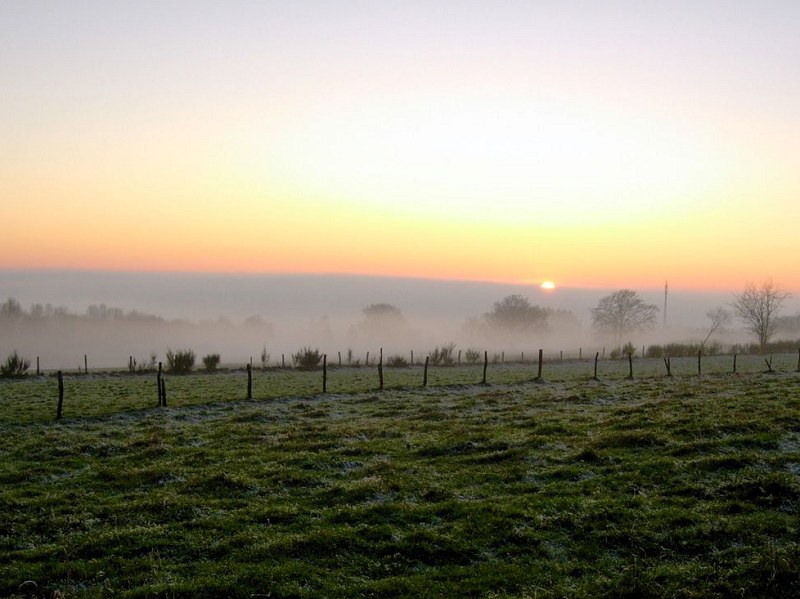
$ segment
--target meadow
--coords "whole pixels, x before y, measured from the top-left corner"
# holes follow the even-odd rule
[[[694,359],[674,359],[670,378],[659,360],[636,360],[631,381],[626,361],[602,362],[595,382],[590,361],[545,364],[544,382],[535,382],[536,365],[489,365],[488,386],[479,385],[482,366],[432,368],[425,389],[420,368],[386,369],[386,389],[378,392],[375,368],[341,368],[329,372],[328,393],[322,396],[320,373],[272,370],[254,373],[253,400],[245,400],[246,373],[167,376],[168,408],[156,408],[155,376],[101,374],[66,377],[65,419],[55,423],[55,380],[50,376],[0,383],[0,596],[33,597],[575,597],[798,597],[800,590],[800,382],[794,355],[777,356],[769,374],[761,357],[739,357],[738,375],[730,374],[730,357],[707,358],[700,377]]]

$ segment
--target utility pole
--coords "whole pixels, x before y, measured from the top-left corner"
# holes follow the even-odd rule
[[[667,322],[667,306],[668,286],[668,282],[665,281],[664,294],[664,301],[663,320],[663,324],[664,328],[666,328]]]

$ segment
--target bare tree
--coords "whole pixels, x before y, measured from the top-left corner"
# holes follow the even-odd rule
[[[713,334],[718,331],[720,332],[731,323],[732,319],[730,312],[723,307],[718,307],[708,311],[706,315],[710,322],[707,334],[706,336],[700,345],[700,349],[704,350],[706,344]]]
[[[758,287],[752,282],[747,284],[743,293],[734,295],[734,301],[731,305],[736,314],[745,325],[745,329],[752,333],[758,340],[759,346],[762,350],[774,333],[777,326],[777,315],[784,301],[792,296],[789,292],[785,291],[768,279]]]
[[[658,307],[652,304],[647,304],[639,297],[635,291],[628,289],[623,289],[601,298],[596,308],[592,309],[592,315],[593,325],[596,330],[609,333],[613,335],[615,346],[619,346],[623,336],[638,330],[650,329],[655,324]]]

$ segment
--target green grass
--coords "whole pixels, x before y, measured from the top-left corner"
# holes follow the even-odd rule
[[[684,364],[673,361],[674,378],[665,378],[656,361],[636,363],[643,378],[627,381],[627,364],[604,364],[600,382],[590,381],[591,363],[553,365],[544,371],[548,383],[518,382],[535,376],[535,366],[489,366],[491,386],[466,385],[480,378],[480,367],[437,369],[429,389],[419,389],[420,369],[387,370],[387,385],[400,387],[378,393],[374,369],[332,371],[328,396],[316,395],[319,373],[257,373],[254,401],[243,401],[245,375],[169,377],[170,408],[148,408],[156,397],[153,377],[89,377],[68,379],[65,421],[53,423],[53,379],[7,383],[0,392],[0,596],[75,597],[558,597],[798,597],[800,587],[800,376],[794,373],[690,376],[693,361]]]
[[[90,417],[151,408],[158,404],[155,374],[94,373],[65,375],[65,396],[63,412],[66,417]],[[57,382],[53,374],[19,380],[0,380],[0,425],[51,421],[55,418],[58,396]],[[246,398],[247,375],[243,370],[211,374],[165,375],[169,405],[175,407],[233,401]],[[255,370],[253,374],[253,396],[256,401],[290,397],[313,397],[322,392],[322,370],[306,371],[287,369]],[[334,394],[362,393],[378,389],[377,367],[343,368],[330,367],[327,391]],[[473,385],[482,381],[482,364],[429,368],[428,387]],[[551,383],[585,381],[593,375],[593,360],[545,362],[543,372],[544,380]],[[537,364],[490,364],[487,371],[487,382],[498,384],[522,383],[533,380],[537,374]],[[420,388],[423,380],[423,367],[414,366],[403,368],[384,368],[385,389]],[[629,373],[628,360],[601,360],[597,375],[601,380],[614,381],[626,379]],[[661,359],[634,360],[634,376],[638,379],[662,378],[666,371]],[[732,372],[732,356],[718,356],[703,358],[703,376]],[[675,377],[697,377],[697,358],[672,358],[672,372]],[[762,372],[766,370],[764,358],[757,356],[738,356],[738,373]],[[795,371],[797,358],[792,353],[774,356],[773,367],[776,371],[789,372]]]

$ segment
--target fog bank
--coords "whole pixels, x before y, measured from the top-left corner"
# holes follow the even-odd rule
[[[33,304],[62,306],[76,318],[3,321],[0,339],[0,358],[15,348],[29,357],[42,356],[43,368],[76,368],[82,364],[84,354],[90,355],[90,368],[125,368],[131,355],[140,362],[154,353],[162,360],[167,348],[192,348],[200,357],[206,353],[221,353],[223,363],[243,363],[252,356],[256,364],[265,346],[272,364],[307,344],[335,356],[351,347],[363,363],[368,350],[374,356],[381,346],[386,354],[423,355],[438,345],[453,342],[460,348],[475,347],[492,351],[525,352],[530,356],[541,346],[552,352],[577,353],[579,347],[587,351],[606,343],[592,332],[590,311],[601,297],[615,290],[563,288],[548,292],[536,286],[474,282],[335,275],[231,275],[172,273],[134,273],[67,271],[0,271],[0,303],[13,296],[28,312]],[[708,309],[730,303],[732,293],[701,293],[670,289],[666,327],[661,311],[656,329],[631,337],[636,344],[660,343],[667,340],[696,341],[702,339]],[[518,293],[535,305],[573,313],[574,318],[551,321],[550,331],[504,337],[480,335],[465,327],[465,321],[491,311],[495,302]],[[404,318],[402,326],[387,331],[364,325],[364,307],[382,302],[397,307]],[[86,318],[87,307],[104,305],[128,313],[136,311],[161,318]],[[640,297],[663,310],[663,290],[640,290]],[[719,339],[730,343],[747,339],[742,330],[734,331]],[[795,314],[799,303],[794,298],[787,303],[782,314]]]

